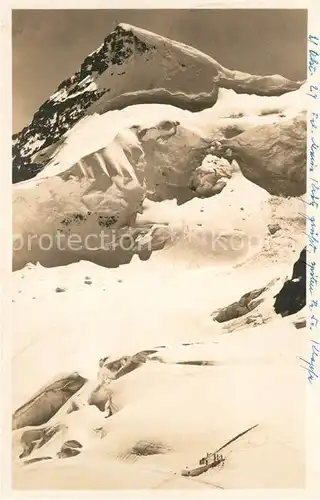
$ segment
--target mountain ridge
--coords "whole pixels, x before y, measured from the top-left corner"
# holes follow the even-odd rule
[[[259,95],[279,95],[299,88],[301,82],[293,82],[278,75],[260,77],[225,68],[208,55],[187,45],[130,25],[120,23],[104,40],[101,45],[84,59],[78,71],[61,83],[56,92],[40,106],[29,125],[20,132],[13,135],[13,183],[33,178],[46,164],[35,162],[33,157],[36,153],[54,145],[83,117],[95,113],[104,113],[113,109],[122,109],[131,104],[152,103],[169,104],[193,111],[209,108],[216,103],[219,87],[233,89],[238,93],[255,93]]]

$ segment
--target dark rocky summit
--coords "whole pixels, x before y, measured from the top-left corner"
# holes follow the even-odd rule
[[[148,46],[134,35],[133,31],[124,29],[120,24],[105,39],[102,45],[95,51],[84,59],[79,70],[72,76],[63,81],[59,86],[56,93],[43,103],[35,114],[31,123],[20,132],[13,135],[13,183],[34,177],[43,168],[42,164],[32,162],[32,156],[40,150],[45,149],[55,143],[76,123],[84,116],[88,108],[111,89],[99,89],[92,85],[95,79],[112,65],[120,66],[135,53],[144,53],[152,50],[152,46]]]

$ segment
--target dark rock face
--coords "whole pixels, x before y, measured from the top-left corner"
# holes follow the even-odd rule
[[[45,102],[34,115],[32,122],[19,133],[13,135],[13,183],[29,179],[33,177],[42,170],[44,165],[32,162],[32,156],[39,151],[48,147],[55,143],[76,123],[84,116],[88,108],[105,94],[110,89],[95,89],[90,86],[96,77],[102,74],[111,65],[120,66],[135,53],[145,53],[153,48],[137,38],[132,31],[124,29],[118,25],[115,30],[107,36],[100,48],[85,58],[79,70],[72,76],[61,83],[58,88],[56,93]]]
[[[274,306],[275,312],[283,317],[294,314],[301,310],[306,304],[306,247],[301,252],[299,258],[294,264],[292,278],[284,283],[283,287],[275,297],[275,301]]]

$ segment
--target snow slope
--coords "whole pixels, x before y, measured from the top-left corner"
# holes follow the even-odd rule
[[[202,200],[196,198],[178,207],[175,201],[146,202],[144,212],[138,216],[138,224],[147,224],[151,220],[156,228],[166,223],[174,237],[163,250],[153,253],[146,263],[133,256],[130,265],[109,269],[84,261],[64,266],[48,268],[30,265],[14,273],[13,291],[14,344],[13,361],[13,409],[22,405],[37,391],[62,373],[78,372],[88,383],[57,412],[49,422],[36,427],[24,427],[13,432],[13,487],[23,489],[129,489],[304,488],[304,374],[296,360],[305,349],[303,332],[294,325],[305,318],[304,310],[285,318],[277,317],[273,309],[274,296],[279,290],[304,244],[305,223],[300,200],[274,197],[246,179],[237,171],[219,196]],[[89,403],[95,390],[104,398],[104,392],[99,389],[99,361],[107,355],[112,360],[150,349],[156,351],[154,357],[135,370],[106,385],[112,398],[110,407],[100,409]],[[211,312],[233,302],[249,291],[267,285],[273,278],[278,278],[257,310],[236,320],[220,324],[212,321]],[[237,434],[256,424],[256,428],[225,450],[225,464],[197,477],[182,477],[181,470],[197,466],[197,461],[208,452],[212,452]],[[62,450],[66,443],[75,441],[81,445],[73,456]],[[45,433],[32,451],[29,431]],[[272,235],[268,229],[270,223],[279,225],[278,231]]]
[[[28,427],[14,432],[13,487],[27,489],[118,489],[235,488],[299,488],[304,486],[304,375],[296,360],[304,349],[304,333],[294,327],[295,316],[278,319],[272,310],[272,295],[280,288],[284,276],[291,274],[292,262],[275,251],[273,273],[270,269],[271,257],[277,246],[271,238],[266,246],[267,258],[238,267],[231,260],[221,267],[221,260],[201,261],[201,252],[193,254],[194,243],[189,244],[188,253],[157,252],[146,263],[134,258],[130,265],[112,270],[84,262],[58,268],[29,267],[15,274],[14,317],[13,399],[15,408],[22,404],[40,387],[62,372],[77,371],[90,381],[74,400],[78,411],[66,413],[71,403],[65,405],[44,428],[60,426],[54,437],[30,454],[19,459]],[[212,311],[237,299],[249,290],[261,287],[280,274],[280,283],[272,289],[263,311],[267,323],[256,327],[248,326],[228,334],[209,317]],[[136,370],[111,383],[113,415],[106,419],[107,414],[88,404],[88,396],[98,383],[98,360],[108,355],[112,359],[155,347],[162,361],[151,360]],[[225,451],[226,464],[196,478],[182,478],[179,473],[186,467],[193,467],[206,452],[212,452],[236,434],[255,424],[260,426]],[[77,440],[82,446],[79,456],[61,460],[57,454],[67,440]],[[291,227],[292,249],[298,251],[304,237]],[[46,456],[54,458],[25,466],[27,459]],[[198,366],[191,363],[199,360],[214,366]],[[145,455],[137,450],[144,446],[150,449]],[[55,293],[56,286],[65,289],[64,293]]]

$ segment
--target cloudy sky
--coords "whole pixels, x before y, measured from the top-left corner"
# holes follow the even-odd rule
[[[144,10],[13,10],[12,26],[13,30],[13,131],[16,132],[29,123],[40,105],[54,92],[61,81],[72,74],[78,69],[86,55],[95,50],[118,22],[124,22],[138,26],[191,45],[207,53],[227,67],[257,74],[280,74],[291,79],[300,80],[306,78],[306,55],[307,11],[297,10],[172,10],[168,11]]]

